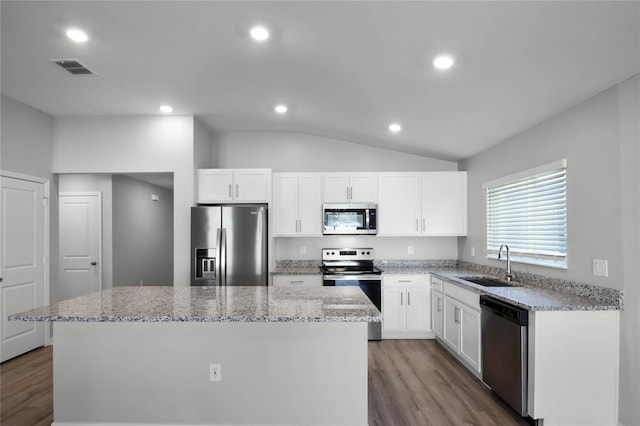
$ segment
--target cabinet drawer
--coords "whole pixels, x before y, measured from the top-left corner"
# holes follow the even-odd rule
[[[428,287],[430,275],[426,274],[424,275],[388,275],[383,277],[384,283],[385,286],[402,287],[411,287],[415,286],[420,287]]]
[[[479,302],[479,294],[462,288],[453,284],[444,281],[444,294],[449,296],[463,303],[476,310],[480,311]]]
[[[274,275],[273,278],[273,286],[284,286],[307,287],[322,287],[322,275]]]
[[[443,291],[443,280],[439,278],[433,277],[431,277],[431,288],[435,290],[437,290],[441,292]]]

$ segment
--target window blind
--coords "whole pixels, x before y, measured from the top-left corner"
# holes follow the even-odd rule
[[[551,170],[541,172],[536,168],[537,174],[525,177],[520,176],[512,181],[501,179],[498,183],[486,184],[487,198],[487,256],[496,257],[501,244],[508,244],[513,261],[566,268],[567,264],[566,168],[566,162],[555,163]]]

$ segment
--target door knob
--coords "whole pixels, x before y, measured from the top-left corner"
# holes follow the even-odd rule
[[[98,263],[94,261],[90,263],[92,266],[98,265],[96,264]]]

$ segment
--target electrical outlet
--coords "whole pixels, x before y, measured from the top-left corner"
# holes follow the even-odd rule
[[[471,247],[471,257],[475,257],[475,247]]]
[[[221,365],[219,364],[211,364],[209,365],[210,381],[212,382],[216,382],[221,381]]]
[[[306,254],[307,250],[306,251],[306,246],[300,246],[300,254]]]
[[[608,261],[605,259],[593,259],[593,275],[596,276],[604,277],[608,277]]]
[[[413,255],[414,253],[414,247],[412,246],[408,246],[408,254],[409,254]]]

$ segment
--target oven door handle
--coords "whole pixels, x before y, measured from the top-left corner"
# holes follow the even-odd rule
[[[372,280],[381,281],[382,279],[381,275],[373,274],[362,274],[360,275],[323,275],[323,280],[333,280],[337,281],[352,280],[366,280],[370,281]]]

